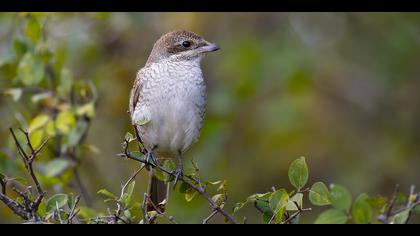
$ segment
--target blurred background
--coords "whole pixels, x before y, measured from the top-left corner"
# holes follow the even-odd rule
[[[402,191],[407,192],[411,183],[420,187],[420,13],[103,13],[53,13],[47,21],[49,47],[66,54],[66,65],[73,73],[76,80],[93,80],[99,95],[98,108],[86,141],[99,151],[83,155],[79,172],[95,208],[106,209],[106,205],[96,193],[102,187],[118,193],[123,182],[138,168],[138,163],[117,158],[125,133],[131,129],[127,113],[129,93],[137,71],[144,65],[154,43],[162,34],[175,29],[189,29],[222,46],[221,50],[206,57],[202,65],[209,91],[207,115],[200,141],[185,155],[198,163],[202,177],[211,180],[227,179],[229,209],[253,193],[270,191],[272,186],[292,189],[287,176],[288,165],[298,157],[305,156],[309,167],[309,183],[321,180],[327,183],[337,183],[348,187],[354,195],[361,193],[391,195],[395,185],[400,183]],[[198,197],[190,203],[185,202],[183,195],[174,192],[170,197],[169,211],[179,222],[198,223],[211,212],[207,203]],[[8,97],[0,96],[0,146],[9,138],[8,128],[16,123],[16,108]],[[15,14],[4,13],[0,15],[0,59],[9,57],[11,43],[10,34],[18,33],[14,26]],[[0,223],[19,222],[4,205],[0,204]],[[251,207],[242,209],[239,215],[246,216],[250,222],[260,222],[261,216]],[[137,178],[136,197],[141,198],[147,184],[147,172]],[[320,211],[316,210],[301,217],[304,222],[312,222]],[[20,104],[19,111],[25,110],[25,104]],[[7,168],[4,159],[2,167]]]

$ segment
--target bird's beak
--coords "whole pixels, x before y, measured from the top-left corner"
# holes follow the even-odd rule
[[[218,50],[221,48],[217,45],[212,43],[207,43],[206,45],[202,47],[203,52],[213,52]]]

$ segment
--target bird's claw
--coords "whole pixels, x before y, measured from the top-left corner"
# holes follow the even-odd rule
[[[173,184],[173,189],[175,189],[177,184],[180,178],[181,180],[183,177],[183,172],[181,168],[177,168],[174,172],[173,175],[175,175],[174,186]]]
[[[145,158],[146,163],[153,165],[157,165],[157,162],[153,152],[151,151],[149,151],[146,155],[146,160]]]

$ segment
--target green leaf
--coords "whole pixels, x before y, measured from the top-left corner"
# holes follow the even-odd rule
[[[355,201],[352,208],[352,213],[353,219],[356,224],[366,224],[370,222],[372,217],[372,211],[371,207],[368,203],[367,201],[368,197],[365,193],[359,195],[357,199]]]
[[[258,199],[254,201],[255,206],[259,207],[257,208],[259,209],[263,212],[271,212],[271,213],[273,212],[270,207],[269,202],[268,200],[267,200]]]
[[[324,183],[320,182],[317,182],[312,185],[312,186],[309,193],[309,198],[312,204],[319,206],[322,206],[331,204],[331,197],[329,192],[328,189]]]
[[[62,68],[60,72],[60,81],[58,86],[57,87],[57,91],[60,96],[65,97],[69,96],[71,92],[71,90],[73,86],[73,75],[70,70],[66,69],[68,68]]]
[[[301,193],[297,193],[291,198],[290,199],[287,204],[286,210],[294,210],[292,211],[299,210],[294,202],[296,202],[301,209],[303,206],[303,194]]]
[[[116,196],[112,193],[106,189],[101,189],[96,193],[98,194],[105,195],[103,196],[109,197],[113,199],[117,199],[117,196]]]
[[[135,140],[134,135],[129,132],[127,132],[125,136],[124,140],[128,140],[126,141],[130,142],[132,141]]]
[[[223,180],[220,184],[217,190],[217,192],[226,193],[227,191],[227,181],[225,180]]]
[[[164,182],[166,178],[166,176],[164,172],[159,169],[155,169],[154,172],[155,177],[160,181]]]
[[[349,190],[348,190],[344,187],[340,185],[332,184],[330,187],[331,198],[331,202],[334,207],[341,210],[347,211],[350,209],[352,201],[352,196]]]
[[[413,209],[413,211],[414,213],[419,214],[420,214],[420,205],[419,205],[417,206]]]
[[[235,213],[241,209],[245,206],[245,203],[241,202],[240,203],[236,203],[234,209],[233,208],[233,213]]]
[[[69,111],[62,111],[64,112],[60,112],[57,117],[55,123],[57,130],[63,134],[69,134],[72,128],[73,129],[74,128],[76,121],[76,119],[73,113]]]
[[[71,162],[70,161],[65,159],[59,158],[60,159],[55,159],[46,163],[45,166],[45,176],[52,177],[56,177],[60,175],[71,166]]]
[[[35,85],[41,82],[44,77],[44,73],[45,73],[43,65],[38,58],[35,57],[32,53],[28,52],[27,52],[20,61],[18,65],[17,75],[17,79],[22,82],[25,86],[28,86]]]
[[[7,179],[9,181],[16,181],[24,185],[28,185],[28,183],[27,179],[20,177],[15,177]]]
[[[51,118],[47,115],[45,114],[41,114],[37,116],[30,122],[28,129],[28,132],[31,133],[39,129],[44,127],[48,122],[50,119]]]
[[[93,209],[81,206],[79,208],[78,206],[79,212],[78,216],[82,216],[80,217],[87,220],[88,219],[92,219],[98,216],[98,213],[94,210]]]
[[[67,205],[70,209],[73,207],[74,201],[75,200],[74,197],[73,193],[69,193],[68,195],[67,193],[68,198]]]
[[[342,224],[346,223],[348,218],[345,212],[341,210],[335,209],[328,209],[319,215],[315,222],[315,224]]]
[[[25,25],[24,31],[28,38],[30,38],[33,43],[35,44],[38,42],[41,35],[41,25],[36,17],[30,17],[30,18],[27,22],[26,27]]]
[[[291,183],[295,188],[300,189],[305,186],[306,183],[308,179],[308,168],[305,161],[305,157],[299,157],[301,158],[297,159],[290,165],[288,173],[289,179]]]
[[[312,204],[316,205],[317,206],[322,206],[331,204],[330,195],[328,189],[324,183],[320,182],[317,182],[312,185],[312,186],[309,193],[309,198]]]
[[[88,126],[88,122],[84,120],[80,120],[80,121],[76,123],[75,127],[70,132],[68,137],[68,141],[65,145],[66,148],[71,147],[75,147],[80,144],[82,139],[86,133],[89,125]]]
[[[197,193],[193,188],[190,188],[186,191],[185,196],[185,200],[188,202],[192,201],[194,197],[195,197]]]
[[[278,210],[283,207],[285,207],[289,199],[289,196],[286,190],[284,189],[280,189],[274,192],[273,192],[269,199],[269,205],[272,211],[276,212]]]
[[[38,51],[37,52],[41,60],[44,64],[49,64],[49,63],[51,59],[54,55],[52,51],[48,48],[48,44],[46,42],[42,42],[36,47],[38,47]]]
[[[256,204],[262,211],[271,211],[270,207],[269,206],[269,199],[272,194],[272,192],[266,192],[268,193],[260,194],[254,194],[248,197],[245,202],[236,203],[234,209],[234,213],[239,210],[247,204],[251,202]]]
[[[21,39],[17,38],[16,37],[13,41],[13,45],[12,46],[17,59],[21,59],[29,49],[29,46],[27,42]]]
[[[388,200],[384,197],[382,196],[371,196],[373,197],[368,197],[366,200],[369,205],[374,209],[380,212],[383,212],[386,208]]]
[[[226,198],[226,195],[224,194],[217,194],[213,196],[212,199],[218,206],[222,206],[225,202]]]
[[[46,207],[45,199],[43,198],[41,201],[40,205],[38,206],[38,210],[37,212],[39,216],[43,217],[45,216],[47,212]]]
[[[130,219],[132,215],[131,214],[130,210],[125,210],[123,213],[126,218],[129,219]]]
[[[215,182],[207,181],[205,182],[206,184],[215,185],[221,184],[223,182],[220,180],[218,181],[213,181]]]
[[[134,152],[130,152],[131,156],[138,159],[142,160],[146,159],[145,158],[144,154],[138,151],[132,151]]]
[[[163,164],[163,167],[168,170],[171,171],[175,171],[177,167],[175,163],[171,160],[165,160]],[[163,181],[168,182],[172,181],[175,178],[171,175],[163,172],[162,175],[163,173]]]
[[[143,120],[140,120],[136,121],[136,125],[141,126],[142,126],[150,122],[150,120],[145,120],[147,119]]]
[[[132,181],[127,187],[124,194],[123,195],[123,196],[121,200],[122,201],[128,206],[131,202],[132,197],[134,190],[135,185],[135,181]]]
[[[398,192],[396,198],[395,203],[398,204],[403,204],[407,202],[408,200],[408,196],[405,194],[401,192]]]
[[[41,101],[46,99],[51,98],[51,94],[50,92],[46,92],[44,93],[40,93],[36,94],[31,97],[31,102],[35,104],[36,104]]]
[[[271,219],[273,215],[273,213],[271,212],[264,212],[263,214],[263,218],[262,223],[264,224],[268,224]]]
[[[42,142],[44,137],[45,131],[43,130],[37,130],[29,134],[30,141],[33,147],[36,148],[41,145]]]
[[[392,223],[397,224],[406,224],[407,221],[409,217],[410,213],[410,210],[412,209],[407,209],[397,214],[393,217]]]
[[[18,102],[21,97],[23,93],[23,90],[20,88],[10,88],[12,89],[8,89],[4,91],[4,94],[12,97],[13,101]]]
[[[48,212],[52,211],[56,209],[56,205],[58,205],[58,208],[61,208],[67,204],[68,200],[68,196],[65,194],[57,194],[48,199],[48,200],[46,204],[46,208],[47,212]]]
[[[76,114],[79,116],[85,116],[89,118],[93,118],[95,115],[95,107],[94,102],[89,102],[81,106],[76,109]]]
[[[187,192],[190,187],[187,183],[183,182],[182,182],[179,188],[179,192],[183,194]]]

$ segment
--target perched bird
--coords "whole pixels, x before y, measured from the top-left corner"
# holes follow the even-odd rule
[[[176,158],[178,162],[174,187],[182,173],[183,168],[182,159],[183,153],[198,139],[203,123],[206,105],[206,86],[200,66],[204,54],[218,50],[218,46],[205,40],[201,36],[189,31],[181,30],[167,33],[159,38],[154,45],[150,55],[144,67],[139,70],[131,92],[129,104],[131,120],[137,132],[137,136],[143,144],[148,153],[148,157],[154,161],[161,159]],[[155,205],[148,204],[148,210],[154,210],[153,206],[158,206],[167,201],[168,193],[168,184],[157,179],[151,169],[148,193],[150,201]]]

